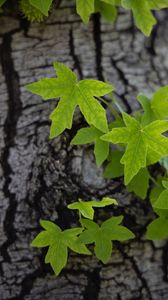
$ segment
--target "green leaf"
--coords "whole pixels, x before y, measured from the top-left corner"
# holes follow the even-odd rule
[[[159,217],[149,224],[147,228],[147,239],[152,240],[159,240],[163,239],[168,238],[168,219],[167,219],[163,217]]]
[[[46,16],[48,16],[48,12],[51,6],[53,0],[44,0],[46,1],[42,0],[29,0],[30,4],[35,7],[39,10]]]
[[[80,109],[86,120],[88,124],[92,125],[104,133],[108,131],[108,128],[105,110],[100,103],[96,100],[94,96],[102,96],[109,93],[113,90],[112,86],[103,82],[96,80],[82,80],[77,82],[76,76],[68,67],[63,64],[59,63],[55,63],[54,66],[58,76],[55,80],[54,78],[43,79],[35,83],[27,85],[27,90],[39,95],[45,99],[45,100],[53,98],[60,97],[60,100],[56,108],[51,115],[52,124],[50,134],[50,138],[54,138],[63,132],[66,128],[69,129],[72,127],[72,120],[74,111],[77,105],[79,105]]]
[[[123,216],[121,215],[119,216],[114,216],[110,218],[103,222],[102,227],[102,228],[107,229],[111,228],[112,227],[120,224],[123,220]]]
[[[46,247],[52,244],[53,238],[52,234],[50,234],[46,231],[41,231],[43,232],[39,233],[37,237],[32,241],[31,245],[34,247]]]
[[[95,3],[95,10],[96,12],[100,12],[101,14],[104,18],[106,20],[109,22],[114,22],[117,16],[117,12],[116,8],[112,2],[112,1],[96,0]]]
[[[168,210],[168,191],[167,189],[162,192],[161,193],[158,198],[156,202],[155,202],[153,206],[155,207],[153,208],[160,209]]]
[[[156,187],[154,187],[151,191],[150,196],[150,200],[152,205],[156,202],[159,196],[164,189],[164,188],[161,183],[160,181],[159,181]]]
[[[98,0],[100,1],[114,6],[115,5],[116,5],[118,1],[119,4],[119,1],[113,0]]]
[[[97,230],[98,230],[99,226],[98,224],[88,219],[81,219],[80,222],[82,226],[88,229]]]
[[[153,27],[156,23],[156,21],[154,17],[151,12],[151,9],[148,4],[148,1],[144,0],[137,1],[133,0],[122,0],[122,4],[124,8],[129,9],[131,9],[135,20],[136,26],[147,36],[149,36],[151,33]]]
[[[168,121],[160,120],[162,121],[158,120],[153,122],[147,126],[143,128],[145,137],[145,140],[148,145],[147,165],[153,164],[159,161],[160,161],[160,159],[168,156],[168,150],[167,145],[168,147],[168,138],[160,133],[165,133],[168,129]]]
[[[56,275],[60,275],[59,274],[64,267],[66,266],[68,257],[68,251],[66,246],[60,239],[58,243],[55,243],[49,247],[48,251],[45,258],[45,263],[50,263],[51,266],[53,270]]]
[[[104,230],[109,238],[110,236],[110,239],[118,241],[124,241],[134,238],[134,234],[127,228],[123,226],[119,225],[121,226],[116,226],[112,227],[112,231],[110,228],[108,229],[103,230],[103,232],[104,234]]]
[[[68,241],[70,242],[67,242],[68,247],[73,251],[79,254],[90,255],[91,255],[91,253],[84,244],[79,242],[78,239],[72,239],[70,240]]]
[[[68,248],[69,248],[75,252],[82,254],[88,255],[92,254],[91,253],[86,247],[84,244],[79,242],[78,240],[78,236],[83,230],[83,228],[75,228],[69,229],[62,231],[57,225],[52,222],[44,220],[41,220],[40,223],[41,225],[45,230],[39,233],[32,242],[32,246],[35,247],[49,247],[45,259],[45,263],[50,263],[56,275],[58,275],[65,266],[67,262],[68,254]]]
[[[131,181],[128,185],[127,188],[127,189],[129,192],[133,192],[139,197],[142,199],[145,199],[147,195],[147,193],[149,186],[149,173],[147,169],[148,168],[142,168],[144,169],[140,169],[140,170]]]
[[[168,0],[148,0],[148,4],[151,9],[155,9],[155,10],[159,9],[166,8],[168,7]]]
[[[117,200],[109,197],[103,197],[101,201],[93,200],[92,201],[93,207],[105,207],[111,205],[118,205],[117,201],[115,201]]]
[[[96,241],[95,239],[95,247],[94,249],[96,257],[100,260],[105,264],[108,262],[111,256],[112,252],[112,241],[107,237],[106,237],[102,231],[100,231],[95,234]]]
[[[101,226],[99,226],[94,222],[90,220],[82,220],[82,225],[85,226],[86,230],[81,233],[79,239],[80,242],[85,244],[89,244],[94,242],[95,246],[94,250],[97,257],[99,259],[104,263],[107,263],[110,258],[112,251],[112,241],[115,240],[123,241],[125,240],[134,238],[134,234],[124,226],[118,225],[122,220],[122,216],[118,216],[120,217],[112,217],[104,222],[103,222]]]
[[[4,3],[8,0],[0,0],[0,8]]]
[[[84,244],[79,243],[77,235],[79,235],[83,230],[83,228],[74,228],[70,229],[64,230],[64,239],[67,245],[71,250],[80,254],[90,255],[91,253],[86,247]]]
[[[99,139],[98,139],[95,144],[94,150],[94,154],[96,159],[96,164],[99,168],[102,164],[107,158],[109,154],[109,143],[106,142]]]
[[[158,120],[151,123],[149,125],[143,126],[134,118],[123,112],[123,117],[126,127],[120,128],[115,128],[110,132],[101,137],[101,139],[115,144],[119,144],[122,143],[127,144],[126,150],[121,160],[121,163],[124,164],[124,168],[125,184],[128,185],[129,183],[138,172],[142,168],[146,167],[146,165],[155,163],[155,162],[159,161],[162,157],[166,157],[168,154],[168,138],[161,134],[168,130],[168,121]]]
[[[150,194],[150,200],[153,208],[156,213],[161,217],[167,218],[168,216],[168,210],[164,209],[159,209],[155,207],[155,203],[156,203],[159,197],[165,189],[166,184],[167,185],[165,180],[168,180],[163,177],[159,176],[157,179],[157,186],[153,188]],[[163,185],[164,183],[164,187]]]
[[[142,106],[144,110],[144,114],[141,117],[141,123],[143,126],[147,125],[158,118],[156,116],[154,113],[154,112],[151,107],[151,102],[145,95],[141,94],[139,94],[137,98],[137,99]]]
[[[102,164],[107,158],[109,154],[109,143],[104,141],[100,140],[100,138],[104,133],[96,128],[92,126],[90,127],[83,128],[79,130],[78,131],[76,135],[71,142],[71,144],[78,145],[83,144],[94,143],[94,153],[96,161],[97,166],[100,167]]]
[[[105,197],[100,201],[91,200],[93,201],[82,201],[80,198],[78,202],[74,202],[74,203],[68,205],[68,208],[71,209],[79,210],[79,211],[83,217],[90,219],[93,219],[94,215],[94,211],[93,207],[103,207],[108,206],[113,204],[117,205],[117,201],[115,199],[107,198],[109,197]]]
[[[95,10],[94,1],[95,0],[76,0],[76,6],[77,12],[80,16],[84,23],[88,23],[90,16],[94,11]]]
[[[60,233],[61,231],[60,227],[58,226],[54,223],[50,221],[44,220],[40,220],[40,224],[45,230],[50,231],[56,233]]]
[[[77,145],[88,144],[95,142],[103,133],[95,127],[91,126],[92,127],[86,127],[78,130],[78,131],[74,138],[72,139],[71,144]]]
[[[163,187],[166,189],[168,189],[168,180],[163,180],[162,183]]]
[[[106,167],[104,172],[103,175],[106,178],[111,178],[111,179],[119,177],[124,175],[124,167],[120,162],[121,159],[123,155],[123,152],[119,151],[113,151],[110,156],[110,161]]]
[[[166,86],[161,88],[155,92],[152,98],[151,105],[151,107],[153,111],[159,120],[160,119],[168,119],[168,86]]]

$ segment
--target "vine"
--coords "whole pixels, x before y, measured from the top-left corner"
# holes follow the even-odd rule
[[[104,177],[113,179],[124,176],[124,184],[129,192],[133,192],[142,199],[146,199],[150,187],[150,199],[154,212],[159,216],[148,225],[146,237],[151,240],[168,238],[168,139],[167,135],[168,127],[168,86],[163,87],[154,93],[151,99],[142,94],[138,95],[137,100],[143,109],[130,114],[125,113],[112,95],[114,88],[111,84],[92,79],[86,79],[78,81],[76,74],[65,65],[57,62],[53,64],[58,78],[45,78],[31,84],[27,85],[27,90],[40,96],[45,100],[61,98],[56,107],[50,116],[51,121],[50,138],[54,138],[63,133],[65,129],[72,129],[73,115],[77,105],[89,126],[78,130],[77,134],[72,138],[71,145],[93,144],[96,163],[98,167],[105,166]],[[93,200],[89,201],[80,200],[67,206],[68,208],[79,211],[79,227],[63,230],[51,221],[41,220],[40,223],[44,230],[38,234],[31,244],[35,247],[49,247],[45,259],[45,263],[50,263],[57,276],[67,263],[68,249],[80,254],[91,255],[93,249],[97,258],[106,264],[110,258],[112,251],[112,241],[123,241],[134,238],[134,234],[127,228],[121,225],[124,216],[111,217],[100,224],[93,221],[95,208],[99,208],[111,205],[117,205],[117,200],[105,197],[100,201]],[[150,36],[153,26],[157,23],[152,10],[168,9],[168,0],[76,0],[76,11],[80,16],[84,23],[88,23],[91,15],[98,12],[109,22],[115,22],[118,9],[126,9],[132,13],[136,25],[146,36]],[[28,20],[41,22],[46,18],[54,5],[54,0],[19,0],[17,3],[18,9]],[[152,173],[150,166],[156,163],[160,164],[161,174],[155,178]],[[10,1],[0,0],[1,14]],[[112,122],[107,121],[106,108],[111,114]],[[151,189],[150,182],[152,182],[152,191]]]
[[[156,19],[151,11],[155,10],[159,10],[164,8],[168,8],[168,0],[76,0],[76,11],[82,19],[84,23],[88,23],[91,14],[99,12],[107,21],[112,22],[116,21],[117,15],[117,11],[120,7],[124,9],[129,10],[132,14],[135,21],[136,26],[147,36],[149,36],[151,32],[153,27],[156,23]],[[55,1],[53,0],[43,0],[45,1],[37,0],[18,0],[18,9],[28,20],[32,21],[36,21],[40,22],[44,20],[48,15],[54,5]],[[8,0],[0,0],[0,9],[10,2]]]
[[[50,138],[55,138],[67,129],[71,129],[73,120],[73,115],[77,105],[89,126],[79,129],[77,133],[73,138],[71,142],[72,145],[94,144],[94,153],[97,166],[99,167],[106,161],[104,176],[111,179],[124,176],[124,183],[129,192],[133,192],[140,198],[145,199],[147,195],[149,187],[149,183],[151,180],[154,186],[150,194],[151,205],[156,213],[159,217],[150,224],[149,224],[146,235],[148,239],[160,239],[168,237],[168,166],[168,138],[166,134],[168,130],[168,86],[162,87],[154,93],[151,99],[142,94],[138,95],[137,100],[143,109],[134,112],[130,115],[123,111],[112,95],[114,88],[111,84],[92,79],[86,79],[78,81],[76,74],[64,64],[58,62],[53,64],[58,78],[45,78],[26,86],[27,90],[42,97],[45,100],[56,98],[60,99],[56,107],[50,116],[51,121]],[[134,234],[128,229],[119,225],[122,219],[121,217],[112,217],[104,222],[101,226],[92,221],[83,219],[83,217],[93,220],[94,212],[93,207],[102,207],[113,204],[117,204],[116,200],[107,198],[100,201],[79,201],[68,206],[69,209],[75,209],[79,210],[81,228],[68,229],[62,232],[58,226],[51,223],[41,222],[42,227],[47,230],[39,234],[34,240],[32,245],[38,247],[50,246],[46,256],[46,263],[50,263],[57,275],[65,265],[67,260],[67,247],[76,252],[86,254],[91,254],[86,247],[87,244],[95,243],[94,251],[98,259],[105,263],[109,260],[112,250],[111,241],[116,240],[123,241],[134,237]],[[153,177],[150,166],[159,162],[163,175],[156,178]],[[106,112],[104,104],[112,115],[113,121],[108,123]],[[60,252],[64,253],[61,263],[60,256]],[[74,240],[75,244],[69,244]],[[55,228],[53,232],[51,228]]]
[[[69,229],[63,231],[55,224],[53,222],[42,220],[40,222],[41,226],[46,230],[38,234],[38,236],[32,241],[32,246],[39,247],[49,247],[48,251],[45,258],[45,263],[50,263],[56,275],[58,275],[65,266],[67,262],[68,253],[68,249],[80,254],[89,255],[93,253],[85,246],[89,244],[94,244],[94,252],[97,258],[104,263],[108,262],[111,256],[112,250],[112,241],[123,241],[134,238],[134,234],[124,226],[120,225],[123,219],[123,216],[112,217],[103,222],[101,225],[99,225],[93,221],[94,215],[94,211],[93,207],[103,207],[114,204],[117,205],[116,199],[104,198],[100,201],[83,201],[79,198],[79,202],[76,202],[68,206],[69,209],[75,209],[79,210],[79,219],[80,227]]]

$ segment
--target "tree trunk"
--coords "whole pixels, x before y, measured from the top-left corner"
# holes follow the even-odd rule
[[[168,66],[168,15],[166,11],[159,12],[157,16],[159,22],[150,38],[145,38],[140,32],[136,30],[129,13],[121,11],[115,25],[107,24],[96,15],[92,19],[88,27],[83,24],[68,1],[64,1],[43,24],[30,24],[18,17],[4,16],[0,17],[0,48],[1,52],[0,79],[0,132],[1,161],[0,174],[0,225],[1,230],[0,239],[1,259],[0,300],[15,300],[19,299],[32,300],[103,300],[168,299],[168,242],[150,242],[145,239],[145,228],[154,216],[148,201],[142,201],[126,191],[121,180],[104,180],[102,176],[103,169],[96,168],[91,147],[70,147],[70,142],[79,125],[84,123],[82,118],[76,113],[73,128],[56,139],[49,141],[49,115],[57,101],[43,102],[40,97],[28,93],[24,88],[26,84],[47,76],[54,77],[54,71],[52,65],[54,61],[64,62],[77,72],[79,78],[96,78],[109,81],[116,87],[116,95],[126,111],[130,112],[138,107],[136,96],[140,91],[149,96],[158,88],[167,84]],[[66,208],[66,204],[78,199],[100,199],[104,195],[112,196],[119,200],[119,206],[117,210],[106,209],[104,213],[109,216],[113,213],[118,214],[123,213],[125,217],[125,224],[136,233],[137,238],[131,242],[115,243],[112,258],[107,265],[100,264],[95,257],[80,256],[70,253],[68,264],[59,277],[54,276],[50,267],[44,264],[45,251],[34,249],[29,245],[40,229],[39,224],[39,218],[56,221],[63,228],[67,228],[77,222],[76,214]]]

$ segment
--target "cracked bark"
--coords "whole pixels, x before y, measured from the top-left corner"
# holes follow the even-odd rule
[[[55,10],[44,24],[30,24],[26,21],[8,16],[0,17],[0,47],[1,53],[0,76],[0,99],[1,103],[0,116],[0,145],[1,149],[0,182],[0,226],[1,230],[0,239],[0,295],[2,300],[21,299],[30,300],[97,299],[102,300],[159,299],[168,300],[168,257],[167,253],[168,247],[167,242],[154,243],[145,240],[144,235],[146,226],[154,216],[148,203],[141,201],[131,194],[127,193],[120,180],[112,182],[102,178],[102,169],[97,169],[95,165],[90,147],[70,147],[70,141],[77,129],[84,124],[83,119],[76,113],[72,131],[67,131],[60,137],[52,141],[48,141],[49,129],[49,123],[48,116],[55,105],[55,101],[42,102],[40,98],[26,92],[24,88],[25,84],[46,76],[54,76],[52,65],[53,61],[61,61],[66,63],[76,71],[80,78],[95,78],[107,80],[113,83],[116,88],[116,94],[123,107],[128,111],[136,109],[137,105],[135,98],[139,92],[146,93],[148,97],[159,87],[167,84],[168,64],[168,33],[167,11],[158,13],[158,24],[151,38],[147,39],[134,28],[129,14],[121,12],[115,25],[107,24],[97,15],[93,18],[88,27],[82,24],[71,6],[66,2],[62,2],[61,7]],[[119,208],[112,212],[109,208],[104,211],[105,217],[110,215],[123,213],[125,217],[125,224],[137,234],[137,239],[129,243],[115,244],[112,258],[107,265],[103,265],[93,257],[80,257],[71,253],[67,266],[58,278],[54,276],[49,266],[43,263],[45,251],[39,251],[30,247],[30,242],[39,230],[39,219],[43,218],[57,221],[59,225],[65,228],[76,223],[76,215],[64,206],[77,198],[89,199],[94,197],[99,199],[106,194],[119,199],[120,203]]]

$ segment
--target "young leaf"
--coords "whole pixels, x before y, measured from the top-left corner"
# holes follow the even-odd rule
[[[109,154],[109,143],[101,140],[100,138],[104,133],[93,126],[89,127],[83,128],[79,130],[78,131],[76,135],[71,142],[71,144],[78,145],[83,144],[87,144],[94,143],[94,153],[96,161],[97,166],[100,167],[102,163],[106,160]]]
[[[48,251],[46,255],[45,260],[46,263],[50,263],[56,275],[58,275],[65,266],[67,262],[68,254],[68,248],[69,248],[78,253],[83,254],[90,255],[91,253],[86,247],[83,243],[79,243],[78,239],[78,235],[83,231],[83,228],[75,228],[62,231],[57,225],[52,222],[43,220],[40,223],[41,225],[45,230],[39,233],[36,237],[32,242],[32,246],[35,247],[49,247]]]
[[[38,9],[46,16],[48,16],[48,12],[51,6],[53,0],[44,0],[46,1],[42,0],[29,0],[30,4]]]
[[[149,224],[147,228],[147,233],[146,235],[147,239],[152,240],[159,240],[163,239],[168,238],[168,219],[163,217],[159,217]]]
[[[141,123],[143,126],[147,125],[158,118],[156,116],[154,113],[154,112],[151,107],[151,103],[150,99],[148,99],[145,95],[141,94],[139,94],[137,98],[137,99],[143,108],[144,112],[141,116]]]
[[[107,220],[100,226],[94,222],[89,220],[82,220],[82,225],[85,226],[86,230],[81,233],[79,239],[80,242],[85,244],[89,244],[94,242],[95,246],[94,250],[97,257],[99,259],[104,263],[107,263],[110,258],[112,251],[112,241],[115,240],[122,241],[134,238],[134,234],[124,226],[118,225],[118,222],[121,222],[121,218],[120,218],[113,217],[108,220]]]
[[[88,23],[90,16],[94,11],[95,10],[94,1],[95,0],[76,0],[76,6],[77,12],[80,16],[84,23]]]
[[[159,120],[160,119],[168,119],[168,86],[166,86],[161,88],[155,92],[152,98],[151,105],[151,107],[153,111]]]
[[[110,132],[101,137],[101,139],[116,144],[122,143],[127,145],[126,150],[121,160],[121,163],[124,164],[124,168],[125,184],[128,185],[129,183],[142,167],[143,168],[148,164],[152,164],[156,162],[162,158],[168,156],[168,138],[161,134],[168,130],[168,121],[158,120],[153,122],[146,126],[142,126],[137,120],[125,113],[123,113],[123,117],[126,127],[120,128],[115,128]]]
[[[72,120],[74,111],[77,105],[79,105],[80,109],[86,120],[88,124],[93,125],[101,131],[103,132],[107,132],[108,128],[106,116],[106,112],[100,103],[96,100],[94,96],[102,96],[109,93],[113,90],[112,86],[103,82],[96,80],[82,80],[77,82],[76,75],[68,67],[63,64],[59,63],[55,63],[54,66],[58,76],[56,79],[54,78],[41,79],[40,81],[27,85],[27,90],[38,95],[42,96],[45,100],[53,98],[61,98],[56,108],[53,112],[50,117],[52,122],[50,133],[50,138],[54,138],[63,132],[66,128],[70,129],[72,126]]]
[[[94,201],[96,200],[88,201],[82,201],[80,198],[78,202],[74,202],[74,203],[68,205],[68,208],[71,209],[78,209],[82,216],[84,216],[85,218],[92,219],[93,219],[94,215],[94,211],[93,207],[103,207],[108,206],[113,204],[117,205],[117,201],[115,199],[107,198],[109,197],[105,197],[100,201]]]
[[[140,170],[131,181],[128,185],[127,188],[127,189],[129,192],[133,192],[139,197],[144,200],[146,198],[148,189],[149,187],[149,173],[147,169],[148,168],[142,168],[144,169],[140,169]]]
[[[111,155],[110,156],[110,161],[107,165],[103,174],[104,177],[110,179],[117,178],[124,175],[124,167],[120,162],[121,159],[123,155],[123,152],[119,151],[112,151]]]
[[[154,204],[153,207],[156,209],[168,210],[168,189],[167,189],[163,191],[162,191],[157,200]]]
[[[148,0],[148,4],[150,8],[155,10],[159,9],[166,8],[168,7],[168,0]]]
[[[156,23],[156,21],[154,17],[151,12],[151,8],[150,8],[147,0],[142,0],[138,1],[132,0],[122,0],[122,4],[124,8],[129,9],[131,9],[137,26],[146,36],[149,36],[151,33],[153,27]]]
[[[109,22],[114,22],[117,16],[117,12],[116,8],[112,2],[113,1],[95,0],[95,12],[100,12],[101,14],[104,18],[106,20]]]

